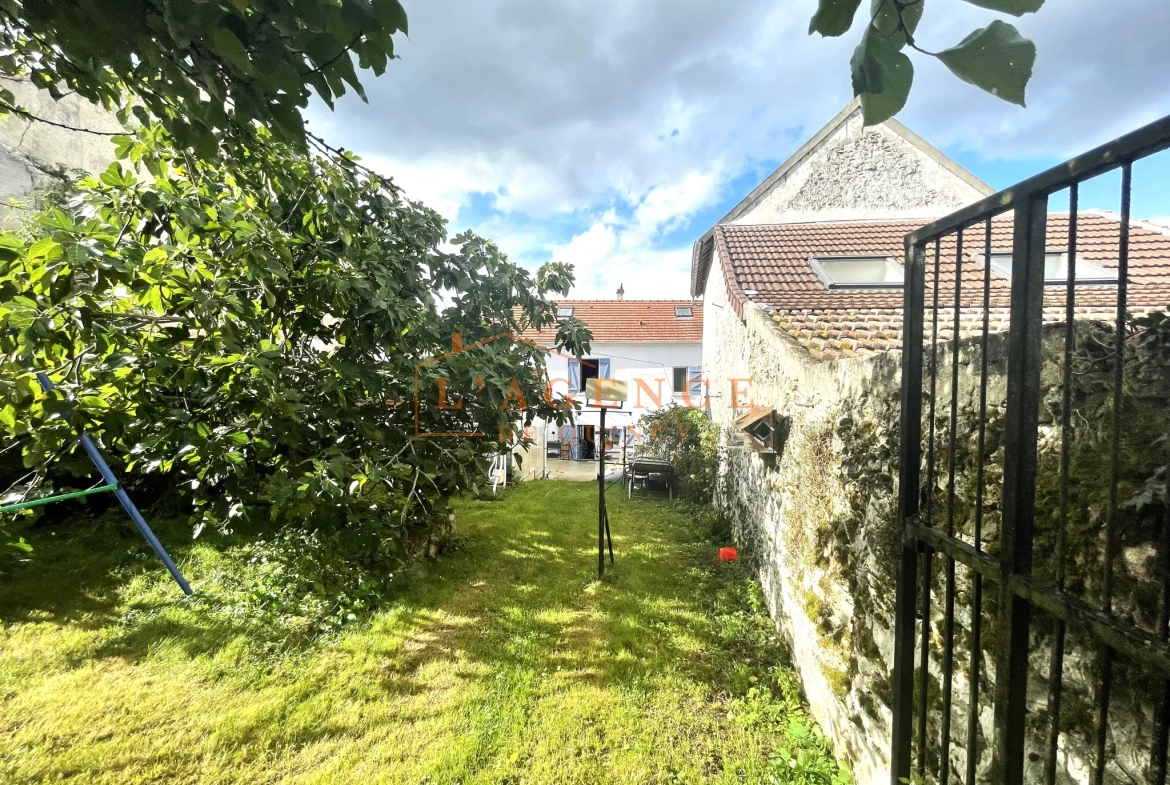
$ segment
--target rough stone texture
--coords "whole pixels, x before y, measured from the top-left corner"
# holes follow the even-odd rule
[[[20,221],[24,210],[10,204],[27,202],[37,190],[70,180],[78,172],[95,173],[104,170],[114,159],[114,147],[110,138],[55,127],[10,114],[8,120],[0,120],[0,226],[11,227]],[[18,104],[35,116],[74,127],[118,133],[123,129],[110,113],[76,95],[69,95],[56,102],[47,92],[25,83],[8,81],[4,85],[12,90]]]
[[[899,525],[896,506],[900,374],[898,353],[818,362],[756,305],[747,303],[742,321],[729,305],[721,279],[708,280],[703,373],[712,386],[711,415],[724,432],[715,504],[730,520],[742,552],[756,564],[777,627],[788,642],[813,713],[862,785],[885,785],[889,780],[890,711],[893,613]],[[934,481],[935,521],[953,517],[956,533],[970,537],[976,488],[979,376],[979,345],[970,339],[959,343],[954,502],[950,502],[947,473],[940,470]],[[1088,783],[1091,769],[1098,668],[1097,649],[1072,636],[1067,647],[1058,783]],[[1155,691],[1141,687],[1148,677],[1128,666],[1116,668],[1108,742],[1107,783],[1141,782],[1148,760]],[[1099,575],[1100,501],[1088,495],[1086,476],[1107,477],[1108,472],[1084,460],[1107,452],[1092,434],[1074,455],[1075,482],[1070,547],[1070,584],[1095,605],[1095,576]],[[986,544],[998,542],[1007,335],[990,339],[983,531]],[[1156,610],[1142,604],[1155,570],[1155,516],[1144,526],[1126,523],[1127,537],[1118,560],[1117,616],[1145,628]],[[956,575],[955,648],[950,756],[954,782],[965,780],[972,582],[964,567]],[[1049,330],[1042,379],[1046,399],[1040,418],[1041,461],[1037,526],[1051,521],[1059,437],[1059,330]],[[1042,782],[1051,621],[1034,622],[1029,700],[1028,782]],[[774,458],[736,449],[730,436],[735,415],[748,403],[770,407],[792,419],[784,454]],[[988,589],[984,597],[977,778],[990,777],[996,596]],[[943,559],[934,560],[928,760],[937,768],[941,730],[941,696]],[[952,344],[939,344],[936,447],[940,465],[949,448]],[[1044,559],[1053,552],[1050,529],[1038,532],[1037,575],[1043,577]],[[1104,423],[1099,398],[1082,401],[1084,415]],[[1159,431],[1155,414],[1134,411],[1145,426]],[[742,394],[732,401],[733,380]]]
[[[731,519],[738,543],[757,566],[772,614],[788,643],[815,718],[834,741],[839,755],[850,763],[860,784],[887,781],[889,724],[887,663],[892,659],[892,580],[889,536],[897,455],[887,446],[889,472],[885,489],[876,490],[858,522],[841,476],[837,431],[845,401],[855,401],[874,422],[890,421],[897,404],[898,365],[896,354],[823,363],[815,360],[756,307],[748,305],[743,323],[729,306],[721,281],[709,281],[705,343],[704,376],[712,382],[711,414],[727,438],[737,412],[730,397],[731,379],[749,380],[750,402],[771,407],[792,419],[784,454],[777,459],[722,447],[715,505]],[[838,544],[854,550],[852,574],[845,574],[831,556]],[[890,433],[875,437],[889,441]]]
[[[816,146],[800,164],[792,169],[749,209],[733,222],[739,224],[761,224],[810,221],[937,217],[982,198],[984,194],[899,134],[884,125],[864,129],[860,112],[855,112],[848,120]]]

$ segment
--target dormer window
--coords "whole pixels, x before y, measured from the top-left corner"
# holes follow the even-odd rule
[[[557,309],[557,318],[571,318],[574,313],[574,308],[567,306],[559,306]]]
[[[1105,285],[1117,283],[1117,272],[1093,263],[1083,258],[1078,257],[1075,266],[1075,283],[1079,285]],[[1068,277],[1068,253],[1061,251],[1045,251],[1044,285],[1066,285]],[[1012,270],[1012,252],[992,252],[990,256],[992,269],[1006,278],[1010,278]],[[972,258],[981,264],[984,262],[984,254],[973,254]]]
[[[692,306],[675,306],[675,318],[693,318],[694,315]]]
[[[849,256],[847,257],[814,257],[809,260],[810,267],[828,289],[902,288],[904,280],[903,267],[893,257],[883,256]]]

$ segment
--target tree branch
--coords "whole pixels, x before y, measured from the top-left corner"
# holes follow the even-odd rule
[[[348,44],[336,55],[321,65],[301,73],[301,77],[306,77],[323,71],[331,66],[343,56],[352,50],[352,47],[364,36],[364,31],[359,31],[352,41]]]
[[[0,100],[0,109],[9,111],[30,121],[35,121],[66,130],[85,133],[98,136],[107,137],[111,137],[125,135],[126,131],[112,132],[96,131],[91,129],[76,127],[43,118],[32,114],[26,110],[12,105]]]

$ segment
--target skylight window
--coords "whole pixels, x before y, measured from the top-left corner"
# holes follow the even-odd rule
[[[902,267],[893,257],[877,256],[858,256],[854,257],[832,257],[810,258],[809,263],[811,268],[829,289],[902,288],[905,274]]]
[[[1077,284],[1117,284],[1117,273],[1081,258],[1076,259],[1075,280]],[[1061,285],[1067,283],[1068,273],[1068,253],[1059,251],[1048,251],[1045,255],[1045,285]],[[992,270],[1010,279],[1012,268],[1012,254],[1008,252],[994,252],[990,254]],[[971,257],[982,264],[984,258],[984,254],[975,254]]]
[[[574,312],[574,308],[572,307],[563,306],[557,308],[557,318],[569,318],[573,316]]]
[[[692,306],[675,306],[675,318],[693,318],[694,315]]]

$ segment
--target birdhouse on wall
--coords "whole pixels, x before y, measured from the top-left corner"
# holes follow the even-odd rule
[[[735,427],[741,435],[743,448],[750,451],[767,455],[780,455],[788,433],[789,419],[779,415],[771,408],[756,406],[735,420]]]

